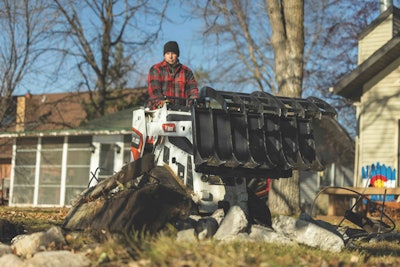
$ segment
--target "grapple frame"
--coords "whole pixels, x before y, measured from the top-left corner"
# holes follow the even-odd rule
[[[231,173],[243,177],[266,177],[271,178],[290,177],[293,169],[304,170],[322,170],[323,167],[316,156],[314,135],[312,124],[314,119],[320,119],[324,116],[336,117],[337,113],[329,104],[319,98],[311,97],[305,99],[274,96],[265,92],[243,93],[217,91],[209,87],[205,87],[200,91],[200,95],[196,105],[192,106],[193,146],[195,169],[199,172],[218,175]]]

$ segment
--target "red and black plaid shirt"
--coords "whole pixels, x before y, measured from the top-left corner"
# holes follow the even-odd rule
[[[148,78],[148,88],[150,100],[163,99],[166,97],[176,97],[186,99],[193,99],[198,97],[198,91],[197,82],[190,68],[178,62],[176,66],[173,69],[165,60],[152,66],[149,71]],[[155,106],[155,103],[152,105]]]

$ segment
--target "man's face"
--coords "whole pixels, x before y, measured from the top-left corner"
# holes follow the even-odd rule
[[[168,52],[164,54],[164,60],[168,63],[172,65],[174,65],[177,61],[178,57],[176,56],[178,55],[172,52]]]

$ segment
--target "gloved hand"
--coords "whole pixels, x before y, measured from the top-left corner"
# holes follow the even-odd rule
[[[163,107],[164,103],[164,101],[157,101],[156,108],[157,109],[159,109]]]
[[[163,107],[164,105],[169,103],[169,100],[167,99],[165,100],[161,100],[157,101],[155,107],[156,105],[156,109],[159,109]]]

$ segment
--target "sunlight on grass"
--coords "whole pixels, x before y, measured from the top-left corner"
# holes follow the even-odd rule
[[[320,250],[301,245],[289,245],[271,244],[264,242],[254,242],[244,241],[222,242],[210,239],[201,241],[187,242],[177,242],[177,230],[169,225],[166,230],[155,236],[148,235],[145,231],[137,231],[128,236],[114,235],[102,231],[98,233],[89,232],[67,233],[66,238],[71,251],[83,253],[92,260],[95,266],[137,266],[142,267],[153,266],[218,267],[255,266],[259,267],[278,266],[349,266],[353,267],[364,266],[400,266],[400,240],[376,242],[354,242],[353,249],[347,248],[339,253],[334,253]],[[62,225],[68,210],[63,208],[53,208],[49,209],[0,207],[0,216],[15,223],[19,223],[36,231],[45,230],[54,225]],[[392,233],[398,233],[397,229]]]
[[[320,266],[326,263],[333,266],[339,266],[346,262],[359,263],[363,261],[363,256],[354,256],[354,252],[347,251],[340,253],[325,252],[319,250],[297,245],[290,246],[286,245],[270,244],[263,242],[245,242],[241,241],[225,242],[220,242],[213,240],[209,240],[193,242],[177,242],[174,236],[161,234],[156,238],[151,238],[144,241],[146,244],[140,253],[140,257],[146,259],[156,266],[251,266]]]
[[[9,220],[10,222],[23,225],[25,229],[29,232],[35,232],[45,230],[52,226],[61,226],[69,209],[67,208],[41,208],[25,207],[27,208],[16,207],[0,206],[0,217]]]

